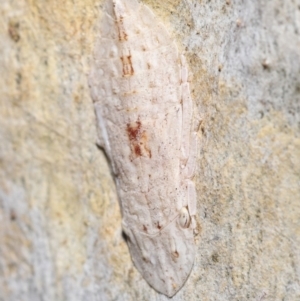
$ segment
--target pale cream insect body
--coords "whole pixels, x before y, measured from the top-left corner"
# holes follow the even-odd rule
[[[101,23],[101,37],[96,45],[95,58],[89,78],[90,88],[96,111],[100,143],[105,150],[111,161],[120,200],[123,220],[122,225],[128,240],[128,244],[133,262],[148,283],[156,290],[168,296],[172,296],[182,287],[189,275],[193,265],[195,251],[194,234],[196,207],[196,196],[194,184],[192,180],[194,174],[196,145],[196,134],[192,130],[192,104],[187,77],[187,67],[183,56],[179,57],[177,48],[164,27],[147,7],[134,0],[116,0],[106,2],[106,10]]]

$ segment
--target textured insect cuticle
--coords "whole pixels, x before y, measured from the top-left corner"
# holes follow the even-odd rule
[[[107,154],[112,165],[121,206],[123,220],[123,233],[126,238],[133,262],[146,281],[159,292],[171,297],[183,286],[192,269],[195,253],[195,244],[190,213],[195,214],[196,206],[196,190],[191,180],[194,173],[196,146],[194,139],[192,125],[193,106],[189,89],[187,65],[183,56],[180,61],[177,47],[165,28],[155,17],[148,7],[135,0],[107,0],[106,12],[103,16],[101,27],[101,40],[95,54],[95,59],[90,76],[89,83],[96,112],[100,144]]]

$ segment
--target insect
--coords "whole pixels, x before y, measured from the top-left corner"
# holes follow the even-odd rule
[[[188,74],[185,58],[179,55],[177,47],[163,25],[156,18],[149,8],[133,0],[107,0],[100,28],[101,35],[95,47],[94,59],[89,76],[89,85],[96,112],[99,141],[110,160],[119,196],[122,214],[122,224],[133,262],[146,281],[157,291],[171,297],[181,288],[189,276],[194,262],[195,248],[194,236],[196,208],[196,190],[192,180],[194,175],[196,148],[196,134],[192,129],[193,105],[187,80]]]

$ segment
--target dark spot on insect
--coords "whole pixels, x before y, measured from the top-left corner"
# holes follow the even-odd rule
[[[158,222],[157,227],[159,229],[163,228],[162,227]]]
[[[217,262],[219,261],[219,255],[216,253],[215,252],[212,256],[212,261],[216,263]]]
[[[146,232],[147,232],[147,228],[144,224],[143,226],[143,231]]]
[[[132,65],[131,56],[132,55],[127,55],[129,56],[122,56],[121,59],[123,67],[123,76],[132,76],[134,74],[134,70]]]
[[[10,37],[14,42],[18,42],[20,40],[19,27],[19,22],[16,22],[10,21],[8,25],[8,33]]]
[[[148,62],[147,64],[147,68],[150,69],[151,69],[151,66]]]

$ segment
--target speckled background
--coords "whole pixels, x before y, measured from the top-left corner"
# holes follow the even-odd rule
[[[172,1],[143,0],[167,27],[187,59],[190,71],[190,84],[195,106],[195,113],[202,118],[199,134],[198,170],[195,178],[198,194],[198,220],[197,254],[193,271],[185,286],[172,300],[252,301],[300,300],[300,0],[288,0],[260,1],[256,0]],[[96,136],[95,117],[87,83],[87,76],[95,43],[103,2],[90,0],[64,1],[1,0],[0,8],[0,301],[67,300],[168,300],[150,288],[133,266],[126,244],[121,234],[121,217],[115,187],[105,155],[95,146]]]

